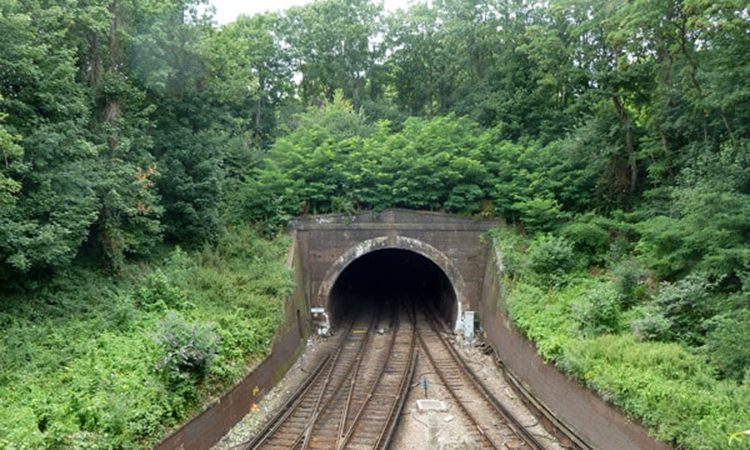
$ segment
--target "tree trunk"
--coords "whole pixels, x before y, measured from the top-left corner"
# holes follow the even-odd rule
[[[628,193],[631,194],[635,193],[637,189],[638,177],[638,167],[635,149],[634,134],[634,129],[632,121],[619,95],[613,95],[612,100],[620,121],[620,124],[624,127],[626,132],[625,139],[625,149],[627,156],[629,165],[630,177]]]
[[[263,103],[263,92],[264,80],[260,78],[259,83],[259,90],[255,116],[255,121],[256,135],[261,128],[262,109]]]
[[[634,143],[634,133],[632,123],[628,118],[628,122],[626,132],[626,150],[630,163],[630,180],[629,193],[632,194],[636,192],[638,179],[638,169]]]

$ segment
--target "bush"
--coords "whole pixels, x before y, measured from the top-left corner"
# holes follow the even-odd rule
[[[718,380],[715,366],[734,367],[736,375],[741,373],[743,351],[750,347],[746,342],[750,324],[736,315],[724,322],[705,320],[716,310],[727,310],[727,304],[735,311],[747,303],[746,290],[729,299],[713,298],[715,282],[704,275],[695,275],[678,282],[663,284],[661,292],[648,303],[628,309],[624,308],[634,299],[626,299],[622,292],[638,292],[645,284],[637,266],[628,268],[626,276],[612,283],[607,282],[610,274],[573,273],[566,284],[556,289],[545,289],[532,277],[519,276],[508,283],[505,299],[511,321],[534,343],[541,356],[618,406],[630,417],[636,417],[647,427],[653,436],[678,448],[693,449],[750,449],[750,440],[741,435],[750,422],[750,369],[745,369],[742,385],[733,380]],[[717,355],[709,355],[688,347],[682,342],[646,342],[655,339],[673,338],[676,327],[670,318],[687,319],[696,317],[696,330],[708,333],[706,349]],[[517,267],[520,272],[529,272],[531,253],[540,253],[538,247],[532,252],[518,253]],[[511,239],[500,239],[504,253]],[[548,270],[552,267],[537,263],[536,270]],[[633,331],[623,329],[622,324],[629,324]],[[521,244],[510,248],[522,248]]]
[[[638,227],[641,232],[641,238],[638,244],[639,251],[659,276],[666,278],[675,278],[691,271],[702,271],[718,277],[726,273],[734,276],[750,262],[750,246],[748,246],[748,223],[747,218],[750,214],[750,196],[732,189],[719,188],[708,183],[700,183],[693,187],[677,188],[672,193],[672,206],[675,210],[668,216],[657,216],[639,223]],[[722,178],[728,178],[731,174],[723,173]]]
[[[561,211],[561,206],[557,200],[553,198],[536,197],[513,203],[513,208],[519,211],[525,228],[530,232],[548,232],[556,229],[561,221],[565,219],[565,214]]]
[[[188,292],[174,285],[170,279],[160,268],[152,272],[147,276],[143,287],[139,288],[136,294],[136,299],[138,306],[148,311],[164,311],[168,309],[184,309],[192,306],[188,299]]]
[[[626,306],[634,304],[641,300],[646,296],[648,287],[645,283],[649,274],[640,264],[637,260],[630,258],[620,261],[612,270],[615,281],[615,286],[617,290],[622,296]]]
[[[663,340],[667,338],[671,324],[670,320],[665,317],[663,311],[659,308],[653,305],[648,305],[634,309],[636,318],[632,319],[629,324],[636,339],[640,341],[648,341]]]
[[[561,231],[561,235],[566,239],[572,243],[575,249],[585,260],[587,265],[602,263],[609,246],[609,235],[605,229],[593,223],[587,222],[574,222],[565,226]]]
[[[128,295],[124,295],[119,297],[113,302],[112,307],[105,315],[109,323],[113,329],[124,332],[129,331],[137,323],[138,315],[138,311],[134,304],[132,297]]]
[[[216,353],[220,338],[211,325],[199,322],[189,322],[174,312],[170,312],[160,324],[157,333],[156,340],[162,351],[162,356],[156,366],[157,370],[166,376],[169,380],[177,382],[191,378],[199,382],[205,379]]]
[[[638,342],[628,335],[607,335],[591,339],[570,340],[559,363],[564,369],[622,409],[626,414],[640,418],[655,437],[681,449],[750,449],[750,442],[740,445],[727,445],[731,433],[746,429],[750,419],[750,390],[738,388],[734,382],[716,381],[711,367],[704,358],[675,343],[649,342]]]
[[[528,256],[529,268],[539,276],[549,285],[561,285],[565,283],[568,274],[577,264],[572,244],[563,238],[548,234],[536,238],[529,247]]]
[[[503,267],[505,273],[509,278],[513,278],[522,273],[522,262],[525,258],[524,252],[525,242],[523,238],[513,229],[504,227],[500,227],[491,230],[490,233],[495,240],[495,244],[500,254]]]
[[[573,303],[572,307],[572,311],[580,332],[584,336],[588,337],[611,333],[617,331],[619,322],[622,298],[620,294],[609,284],[600,284],[589,290],[579,302]]]
[[[724,315],[714,320],[714,330],[707,335],[706,342],[709,358],[717,367],[723,376],[741,382],[750,368],[750,310],[745,309],[735,313]]]
[[[670,334],[673,339],[682,341],[689,345],[698,346],[704,344],[705,332],[705,321],[713,316],[714,310],[711,300],[711,291],[716,287],[717,283],[710,280],[706,274],[698,273],[693,273],[674,283],[663,282],[655,299],[657,305],[663,309],[666,318],[670,320],[671,324]]]
[[[251,227],[230,228],[216,245],[208,245],[199,251],[184,252],[176,250],[149,276],[138,276],[152,271],[144,261],[127,265],[124,276],[115,278],[77,263],[47,281],[23,290],[0,293],[0,449],[19,449],[77,448],[116,449],[152,448],[166,431],[198,411],[206,399],[219,396],[247,373],[248,361],[268,354],[274,333],[282,321],[284,300],[292,285],[290,273],[283,264],[290,243],[286,237],[266,242]],[[178,308],[183,311],[167,315],[163,311]]]

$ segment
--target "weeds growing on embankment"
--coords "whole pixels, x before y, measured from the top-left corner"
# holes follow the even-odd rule
[[[504,276],[509,314],[515,324],[535,343],[542,357],[619,407],[630,417],[642,421],[655,437],[687,449],[750,449],[750,436],[742,432],[750,428],[750,370],[746,370],[748,361],[746,343],[750,341],[746,310],[739,308],[731,318],[715,305],[726,305],[733,296],[721,291],[720,280],[693,274],[675,282],[661,281],[642,265],[644,254],[621,252],[615,247],[601,246],[601,251],[578,252],[577,243],[595,244],[596,240],[589,236],[579,242],[561,237],[566,233],[539,235],[532,240],[509,230],[497,230],[492,233],[506,269]],[[733,295],[745,296],[747,291]]]
[[[282,317],[283,300],[291,291],[291,278],[283,263],[288,243],[286,239],[264,240],[249,228],[230,230],[216,246],[193,252],[174,250],[162,263],[149,266],[133,265],[127,267],[128,276],[116,279],[76,265],[37,287],[30,286],[24,291],[4,295],[0,307],[0,449],[74,448],[111,449],[149,448],[170,428],[198,410],[211,397],[219,394],[247,372],[247,366],[267,353],[273,335]]]

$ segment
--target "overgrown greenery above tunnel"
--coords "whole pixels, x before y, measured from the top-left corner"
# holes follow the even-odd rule
[[[500,215],[537,230],[591,209],[606,214],[619,209],[680,220],[691,209],[711,206],[734,214],[723,222],[739,234],[747,232],[736,220],[747,209],[745,176],[750,130],[748,73],[748,9],[741,0],[619,1],[565,0],[542,3],[450,0],[414,5],[404,11],[388,12],[371,0],[319,0],[278,13],[259,14],[216,28],[203,0],[151,2],[142,0],[77,2],[1,0],[0,5],[0,153],[0,276],[6,278],[63,267],[81,253],[115,273],[126,259],[146,256],[163,241],[192,245],[217,239],[227,221],[270,220],[297,214],[395,206]],[[735,235],[716,234],[720,246]],[[654,228],[670,228],[668,219],[654,224]]]
[[[520,283],[531,283],[531,273],[548,273],[551,278],[529,291],[551,300],[575,294],[590,300],[560,315],[561,327],[573,315],[590,318],[588,328],[543,327],[550,339],[523,324],[542,349],[580,341],[595,348],[571,370],[633,381],[617,391],[617,401],[659,434],[695,449],[745,445],[747,403],[737,405],[736,421],[712,429],[707,425],[736,404],[701,403],[675,412],[638,405],[638,379],[618,349],[663,351],[704,367],[682,371],[687,382],[711,387],[703,391],[672,391],[674,379],[652,376],[654,399],[674,394],[739,399],[748,385],[750,225],[750,11],[741,0],[555,0],[550,2],[445,0],[414,4],[396,13],[371,0],[318,0],[284,11],[244,17],[222,27],[214,24],[205,0],[0,0],[0,334],[13,362],[0,366],[0,389],[19,389],[1,397],[25,405],[21,415],[2,410],[4,446],[27,447],[142,448],[207,393],[229,344],[220,330],[233,329],[240,335],[232,362],[259,350],[250,336],[268,336],[273,314],[264,308],[282,293],[277,276],[245,278],[236,252],[209,261],[217,276],[194,290],[207,293],[194,309],[178,307],[186,298],[171,271],[153,272],[175,245],[186,249],[182,258],[203,268],[202,254],[221,251],[228,239],[255,250],[263,241],[232,232],[250,223],[265,235],[276,235],[291,216],[396,206],[507,218],[531,243]],[[152,387],[95,362],[105,344],[141,358],[180,342],[188,328],[204,338],[182,361],[163,357],[155,365],[180,379],[181,368],[196,368],[184,391],[175,383],[164,404],[118,402],[118,395],[96,393],[95,384],[115,392],[127,385],[142,387],[133,399],[143,399]],[[249,319],[239,314],[218,319],[211,308],[226,295],[219,286],[238,286],[265,296]],[[161,339],[121,340],[120,322],[161,333]],[[72,399],[44,406],[62,384],[76,386]],[[115,403],[139,430],[102,413]],[[691,431],[670,426],[682,415],[702,422]],[[164,286],[165,295],[139,295],[142,283]],[[518,322],[544,320],[546,311],[516,315]],[[602,287],[609,278],[624,280],[621,294]],[[154,375],[139,358],[138,376]],[[74,322],[71,310],[88,318]],[[228,379],[240,373],[234,362]]]

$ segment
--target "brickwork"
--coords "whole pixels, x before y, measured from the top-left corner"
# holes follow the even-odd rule
[[[365,254],[382,249],[400,249],[412,251],[428,258],[440,267],[452,283],[458,304],[455,312],[477,309],[483,279],[488,246],[481,234],[490,228],[501,225],[501,221],[460,217],[448,214],[391,209],[378,213],[365,213],[357,215],[335,215],[317,216],[295,220],[291,225],[296,232],[305,271],[305,288],[311,307],[321,307],[329,310],[329,293],[338,276],[353,261]]]

